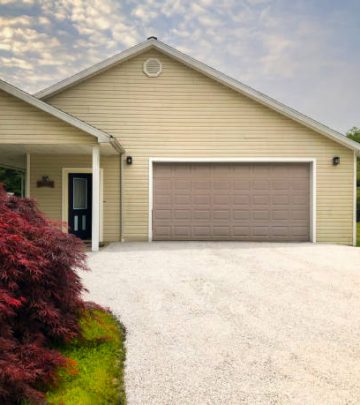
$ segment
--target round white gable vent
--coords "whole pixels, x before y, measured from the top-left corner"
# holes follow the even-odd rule
[[[148,58],[144,63],[143,69],[145,74],[149,77],[158,77],[160,74],[162,70],[162,65],[160,61],[158,59],[154,58]]]

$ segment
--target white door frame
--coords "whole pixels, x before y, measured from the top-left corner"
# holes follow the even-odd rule
[[[317,188],[316,183],[317,179],[316,170],[317,163],[316,158],[278,157],[236,158],[182,158],[160,157],[150,157],[149,160],[148,187],[149,191],[148,198],[148,241],[151,242],[152,238],[153,192],[153,164],[163,162],[174,163],[178,162],[179,163],[309,163],[310,165],[310,241],[316,244],[316,229],[317,223],[316,219],[317,203],[317,195],[316,197]]]
[[[68,232],[68,201],[69,197],[68,192],[68,178],[70,173],[87,173],[92,174],[92,168],[62,168],[62,222],[67,225],[63,225],[63,232]],[[103,169],[100,169],[100,241],[103,242]]]

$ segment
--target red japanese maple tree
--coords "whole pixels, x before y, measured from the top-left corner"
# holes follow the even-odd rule
[[[54,348],[54,344],[68,341],[80,334],[78,320],[84,305],[81,296],[83,288],[75,269],[86,269],[85,256],[82,242],[72,235],[63,233],[60,228],[46,219],[39,211],[32,200],[9,196],[0,185],[0,404],[16,404],[25,398],[35,403],[41,402],[43,397],[39,388],[56,380],[56,369],[60,366],[66,366],[67,360]]]

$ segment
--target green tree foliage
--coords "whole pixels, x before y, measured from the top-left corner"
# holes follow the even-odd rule
[[[0,167],[0,184],[2,183],[4,186],[6,191],[9,192],[13,193],[18,196],[22,196],[22,190],[24,173],[20,171],[13,169],[8,168]]]
[[[353,140],[357,142],[360,142],[360,128],[354,126],[354,127],[347,132],[346,135],[348,138]]]

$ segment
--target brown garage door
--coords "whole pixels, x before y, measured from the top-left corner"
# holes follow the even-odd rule
[[[153,240],[232,240],[265,241],[309,241],[310,203],[310,169],[308,164],[296,163],[254,163],[250,164],[214,163],[155,163],[153,173]]]

